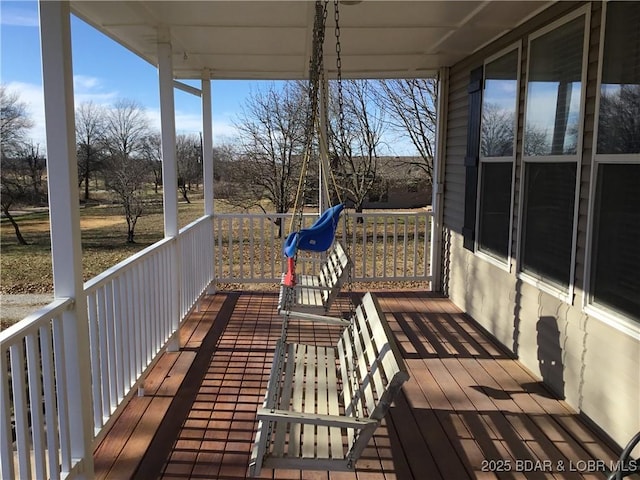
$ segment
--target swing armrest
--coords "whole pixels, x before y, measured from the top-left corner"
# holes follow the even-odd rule
[[[289,423],[299,423],[309,425],[318,425],[331,427],[363,429],[364,428],[378,425],[378,420],[363,418],[358,418],[347,416],[334,415],[300,412],[294,412],[286,410],[259,408],[256,415],[260,419],[267,419],[277,421],[283,421]]]
[[[315,314],[303,312],[299,312],[287,310],[281,310],[280,313],[283,316],[288,316],[291,318],[296,318],[306,320],[310,320],[323,323],[337,325],[341,325],[346,326],[350,324],[348,320],[339,318]]]
[[[298,284],[293,287],[293,288],[297,290],[304,290],[302,289],[309,290],[317,290],[328,291],[332,290],[332,287],[319,285],[306,285]]]

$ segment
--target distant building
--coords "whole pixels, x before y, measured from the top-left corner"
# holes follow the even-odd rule
[[[363,204],[363,208],[390,209],[417,208],[426,206],[431,204],[431,181],[424,167],[424,160],[420,157],[405,156],[401,157],[381,157],[379,161],[376,184]]]

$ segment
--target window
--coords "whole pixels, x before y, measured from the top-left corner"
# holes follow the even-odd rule
[[[524,274],[524,278],[530,278],[568,294],[572,288],[576,198],[577,172],[581,151],[580,144],[582,136],[581,126],[585,55],[584,40],[587,9],[580,9],[569,17],[531,36],[529,43],[529,59],[523,149],[522,211],[521,216],[520,269]]]
[[[509,52],[487,62],[484,69],[484,88],[482,98],[482,109],[480,139],[480,182],[478,206],[477,249],[505,262],[509,256],[511,217],[513,167],[515,156],[515,134],[517,126],[517,113],[519,48],[512,48]]]
[[[600,86],[594,173],[596,177],[591,246],[590,299],[594,304],[624,315],[640,323],[640,252],[638,248],[640,236],[640,197],[637,190],[640,185],[640,2],[608,2],[606,6],[605,36],[602,51],[602,68]]]
[[[509,236],[511,212],[511,206],[512,164],[501,162],[488,162],[482,164],[481,179],[481,190],[479,218],[478,249],[482,251],[504,259],[508,258],[509,244]]]
[[[585,19],[583,15],[560,27],[531,41],[529,51],[530,57],[528,75],[525,127],[524,154],[530,156],[569,155],[577,153],[577,145],[582,79],[583,42]]]
[[[640,197],[637,192],[640,181],[640,163],[635,164],[599,164],[598,169],[596,212],[594,233],[593,274],[593,298],[599,304],[616,309],[640,321]]]
[[[547,163],[538,163],[532,162],[525,165],[525,196],[526,200],[523,230],[523,243],[525,247],[522,260],[528,272],[550,280],[558,285],[567,286],[570,282],[569,276],[571,260],[576,177],[575,164],[569,162]]]

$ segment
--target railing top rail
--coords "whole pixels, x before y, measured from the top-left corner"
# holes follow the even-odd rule
[[[187,225],[183,227],[179,230],[179,235],[185,234],[186,233],[190,230],[197,227],[198,226],[205,221],[213,217],[211,216],[213,215],[203,215],[203,216],[195,220]]]
[[[156,251],[168,244],[175,241],[175,237],[165,238],[149,246],[106,270],[95,277],[85,282],[84,287],[85,292],[88,292],[99,287],[110,280],[115,276],[120,273],[126,268],[135,264],[145,257],[152,254]]]
[[[363,212],[357,213],[350,211],[345,213],[350,216],[356,215],[359,216],[417,216],[419,215],[432,216],[434,212],[427,210],[422,211],[414,211],[410,212],[404,211]],[[290,212],[288,213],[214,213],[213,217],[225,218],[248,217],[286,217],[294,214]],[[303,213],[303,216],[314,217],[318,215],[317,212],[311,212],[307,213]]]
[[[288,213],[214,213],[214,217],[226,218],[247,217],[286,217],[291,216],[294,214],[290,212]],[[305,213],[304,216],[317,216],[317,213]]]
[[[74,302],[73,298],[64,297],[56,299],[44,307],[32,313],[20,321],[0,332],[0,344],[3,349],[15,340],[23,337],[27,334],[40,327],[44,323],[49,321],[65,311],[71,308]]]
[[[424,215],[428,216],[432,215],[432,211],[425,210],[423,211],[409,211],[411,212],[403,211],[395,211],[373,212],[369,211],[367,212],[362,212],[358,213],[354,212],[349,212],[346,214],[353,216],[353,215],[362,216],[415,216]]]

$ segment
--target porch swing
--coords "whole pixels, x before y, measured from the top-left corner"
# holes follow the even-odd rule
[[[324,125],[326,125],[327,103],[326,94],[320,94],[320,83],[324,81],[323,49],[324,37],[324,26],[326,19],[326,7],[316,5],[317,9],[313,35],[313,54],[310,62],[309,89],[310,114],[307,120],[306,131],[306,144],[294,204],[294,210],[289,229],[290,233],[285,240],[283,250],[287,269],[282,278],[278,310],[284,314],[292,309],[299,312],[327,313],[338,294],[351,268],[351,263],[344,248],[336,238],[336,231],[344,208],[333,172],[329,169],[327,138],[319,115],[324,115]],[[329,175],[338,202],[324,211],[309,228],[302,228],[304,204],[307,197],[308,168],[313,146],[314,132],[318,133],[322,171],[319,184],[322,198],[330,199],[329,184]],[[326,254],[318,269],[318,273],[297,275],[296,270],[300,251],[316,254]],[[339,28],[336,22],[336,42],[338,79],[340,82]],[[346,214],[344,218],[345,232],[348,230]],[[341,129],[344,115],[340,114]],[[317,262],[319,255],[311,259]]]
[[[272,366],[262,407],[257,410],[258,425],[249,466],[249,476],[259,476],[262,468],[353,471],[359,458],[390,408],[394,398],[409,375],[390,328],[376,298],[368,291],[356,309],[349,291],[349,315],[345,319],[287,309],[279,312],[284,315],[281,336],[276,345]],[[342,327],[339,339],[335,345],[322,346],[288,342],[287,329],[290,317]],[[329,229],[323,222],[332,222],[344,208],[340,202],[317,220],[317,228],[301,235],[302,229],[297,230],[298,237],[290,242],[296,246],[288,257],[295,272],[295,258],[305,236],[312,248],[334,237],[337,222],[332,223]],[[322,46],[328,0],[315,2],[314,49],[310,82],[317,102],[317,91],[322,58]],[[334,0],[338,78],[340,83],[339,0]],[[280,294],[295,292],[296,288],[283,285]],[[334,249],[328,259],[338,249],[346,256],[339,243],[334,241]],[[312,103],[314,128],[316,119],[317,105]],[[351,271],[348,260],[344,272]],[[290,308],[292,301],[288,300],[284,303]],[[348,235],[345,214],[345,233]]]
[[[338,225],[345,204],[340,202],[324,211],[309,228],[300,229],[291,232],[286,239],[283,248],[283,253],[287,260],[287,271],[283,274],[278,305],[278,311],[285,316],[290,311],[327,314],[339,293],[346,278],[350,275],[351,263],[343,245],[335,238]],[[299,260],[298,251],[311,252],[315,254],[326,254],[321,262],[318,255],[304,257],[304,260],[320,263],[317,267],[317,274],[296,274],[296,268]],[[298,225],[302,224],[302,207],[295,213],[298,217]],[[343,218],[345,232],[348,231],[348,220],[346,214]]]

